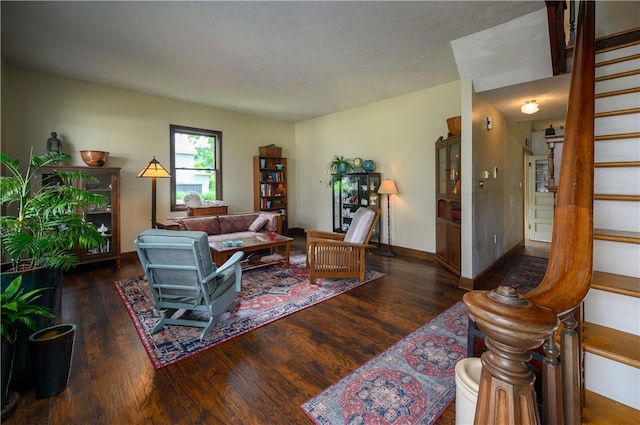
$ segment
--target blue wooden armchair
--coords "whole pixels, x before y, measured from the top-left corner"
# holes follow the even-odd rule
[[[134,242],[140,260],[153,295],[156,309],[163,311],[162,319],[152,328],[151,333],[159,332],[165,324],[203,327],[200,340],[214,327],[221,314],[235,306],[235,299],[241,288],[242,271],[240,261],[244,254],[237,251],[222,267],[217,267],[212,261],[206,233],[198,231],[179,231],[148,229],[140,234]],[[187,311],[204,312],[207,317],[203,321],[192,318],[182,318]]]

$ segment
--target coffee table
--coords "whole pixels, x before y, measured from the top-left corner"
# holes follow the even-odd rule
[[[268,240],[263,234],[256,237],[234,239],[234,241],[242,241],[241,246],[233,246],[227,247],[222,241],[218,242],[213,242],[209,244],[214,263],[218,266],[222,265],[231,256],[236,252],[240,251],[248,253],[265,250],[270,250],[270,255],[264,256],[254,261],[244,261],[242,267],[245,269],[255,268],[277,263],[284,261],[286,265],[289,265],[290,253],[290,243],[295,239],[283,235],[279,235],[273,240]],[[284,252],[281,254],[277,252],[277,248],[283,248]]]

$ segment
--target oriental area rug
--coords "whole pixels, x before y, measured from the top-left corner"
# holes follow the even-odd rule
[[[462,303],[458,302],[429,322],[318,395],[303,404],[301,408],[315,424],[332,425],[354,424],[433,425],[455,398],[455,364],[467,356],[467,351],[469,320],[466,308]],[[547,265],[547,259],[528,256],[523,256],[514,264],[500,284],[504,286],[511,286],[523,292],[533,289],[543,279]]]
[[[316,284],[309,284],[309,273],[305,266],[305,255],[292,255],[289,267],[281,264],[243,271],[242,290],[238,297],[239,303],[232,311],[223,314],[216,326],[203,340],[198,339],[202,328],[168,325],[153,335],[149,332],[161,317],[160,312],[154,308],[153,298],[145,278],[138,278],[114,282],[117,289],[154,367],[157,370],[196,354],[284,317],[339,295],[354,288],[383,277],[383,273],[371,270],[366,271],[364,282],[357,279],[316,279]]]
[[[529,256],[521,256],[518,260],[511,268],[500,284],[502,286],[510,286],[520,291],[518,292],[527,292],[536,287],[542,280],[546,272],[548,263],[548,259],[544,258]]]

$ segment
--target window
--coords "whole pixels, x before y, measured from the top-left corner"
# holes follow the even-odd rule
[[[171,162],[170,166],[171,180],[171,211],[182,211],[186,210],[183,199],[187,193],[192,192],[198,193],[203,201],[210,200],[222,199],[222,175],[221,162],[222,132],[218,131],[186,127],[175,125],[170,125],[170,138]]]

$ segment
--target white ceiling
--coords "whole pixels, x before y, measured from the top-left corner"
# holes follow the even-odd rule
[[[450,42],[544,9],[544,0],[532,1],[419,1],[339,2],[323,1],[187,2],[58,2],[1,2],[2,57],[9,65],[255,115],[294,122],[328,114],[461,79]],[[538,99],[542,109],[535,119],[564,116],[568,78],[564,76],[485,91],[480,94],[513,120],[532,119],[520,113],[519,107],[526,99]],[[516,57],[490,57],[497,49],[479,52],[499,69],[509,69]],[[494,32],[496,43],[509,36]],[[528,56],[528,49],[521,49],[523,59]]]

